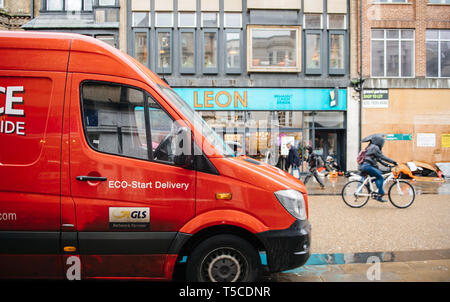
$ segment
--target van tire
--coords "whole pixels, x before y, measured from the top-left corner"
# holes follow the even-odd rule
[[[255,282],[259,277],[261,265],[258,251],[247,241],[237,236],[225,234],[227,235],[215,235],[198,244],[188,258],[186,270],[186,276],[188,281],[199,282]]]

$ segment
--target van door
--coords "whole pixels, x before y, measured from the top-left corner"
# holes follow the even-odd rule
[[[70,114],[70,165],[71,193],[75,201],[80,255],[82,264],[82,273],[84,277],[162,277],[168,250],[179,228],[195,215],[195,171],[174,166],[170,137],[182,125],[176,122],[176,113],[169,107],[164,108],[164,101],[147,86],[139,82],[120,78],[91,75],[73,74]]]
[[[60,187],[62,116],[66,76],[65,72],[49,72],[0,70],[0,278],[61,278],[60,241]],[[6,50],[1,53],[6,56]]]

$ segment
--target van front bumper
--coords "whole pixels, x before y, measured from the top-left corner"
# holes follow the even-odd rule
[[[308,220],[296,220],[288,229],[280,230],[268,231],[256,234],[257,236],[265,246],[269,271],[272,273],[292,269],[304,265],[310,256],[311,232],[311,226]]]

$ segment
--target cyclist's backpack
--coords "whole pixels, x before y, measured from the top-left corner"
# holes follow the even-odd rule
[[[358,155],[356,160],[359,166],[360,165],[364,162],[364,161],[367,150],[367,146],[366,148],[360,151]]]

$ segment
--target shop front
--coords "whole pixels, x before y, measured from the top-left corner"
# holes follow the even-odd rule
[[[317,154],[325,161],[328,156],[333,157],[341,167],[345,167],[346,153],[346,126],[347,89],[296,89],[262,88],[176,88],[174,89],[188,104],[194,108],[237,154],[243,154],[279,167],[285,169],[285,159],[288,152],[286,145],[289,141],[297,148],[300,156],[306,156],[305,147],[312,146]]]

